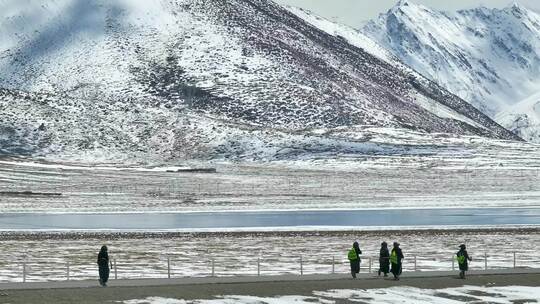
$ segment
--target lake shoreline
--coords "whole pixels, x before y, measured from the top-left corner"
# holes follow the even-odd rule
[[[412,228],[408,229],[405,227],[402,229],[360,230],[296,231],[292,230],[286,231],[249,231],[211,232],[167,232],[139,231],[135,232],[125,231],[18,231],[0,231],[0,241],[11,240],[50,240],[57,239],[61,240],[78,239],[100,239],[104,240],[119,239],[136,239],[159,238],[165,239],[172,238],[188,238],[227,237],[255,237],[259,236],[268,237],[293,236],[342,236],[353,235],[359,237],[366,235],[375,235],[388,233],[394,235],[424,235],[429,236],[441,234],[456,233],[506,233],[527,235],[536,234],[540,234],[540,226],[536,227],[509,227],[487,228],[483,227],[473,228],[469,227],[465,228],[454,227],[436,228],[431,227],[424,229]]]

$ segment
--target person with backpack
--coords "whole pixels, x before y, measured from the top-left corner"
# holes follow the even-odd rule
[[[402,261],[404,258],[404,256],[400,247],[399,248],[400,244],[398,242],[394,242],[393,244],[393,248],[390,255],[391,269],[391,271],[394,277],[394,280],[398,280],[401,278],[399,278],[402,272]]]
[[[465,279],[465,272],[468,271],[468,262],[473,260],[472,259],[468,254],[465,244],[461,244],[459,247],[460,249],[456,254],[457,259],[460,271],[459,275],[461,279]]]
[[[354,241],[353,246],[349,251],[348,253],[348,257],[350,264],[351,270],[351,274],[354,280],[356,277],[356,273],[357,275],[360,271],[360,264],[361,260],[359,255],[363,253],[362,252],[359,247],[359,243]]]
[[[388,246],[386,242],[382,242],[381,245],[380,253],[379,258],[379,267],[378,274],[380,277],[381,273],[384,273],[384,277],[387,277],[389,272],[390,272],[390,254],[388,248]]]
[[[102,287],[106,287],[109,276],[110,271],[109,264],[112,269],[112,264],[109,259],[108,250],[107,246],[103,245],[105,246],[102,246],[100,251],[98,255],[97,262],[99,269],[99,278],[100,276],[99,282]]]

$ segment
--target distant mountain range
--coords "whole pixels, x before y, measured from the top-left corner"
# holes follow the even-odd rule
[[[482,7],[454,12],[442,12],[420,5],[408,0],[401,0],[392,9],[366,24],[361,30],[363,36],[368,37],[410,67],[464,99],[501,124],[526,140],[540,143],[540,14],[515,3],[503,9],[491,9]]]
[[[321,153],[364,153],[373,148],[358,133],[369,128],[387,128],[424,133],[445,133],[457,136],[470,135],[509,140],[522,140],[465,101],[428,78],[434,77],[419,68],[426,78],[409,67],[417,68],[396,51],[397,43],[380,43],[387,51],[366,36],[348,28],[334,25],[341,34],[332,33],[328,22],[304,11],[284,8],[270,1],[258,0],[168,1],[164,0],[20,1],[0,0],[0,155],[55,155],[80,160],[130,159],[142,155],[166,161],[188,159],[247,159],[256,158],[273,159]],[[380,20],[367,26],[366,31],[373,39],[384,35],[382,15]],[[406,11],[423,9],[402,1],[393,14],[404,17]],[[405,25],[395,25],[403,34],[403,41],[417,35]],[[485,77],[496,82],[496,70],[486,61]],[[477,67],[466,55],[448,60]],[[518,57],[515,64],[533,65],[531,57]],[[493,116],[500,108],[480,108]],[[533,53],[536,45],[521,45],[528,50]],[[425,45],[417,37],[419,53]],[[406,53],[416,56],[411,45]]]

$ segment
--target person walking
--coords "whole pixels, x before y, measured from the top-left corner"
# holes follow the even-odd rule
[[[402,261],[404,258],[404,256],[400,247],[399,248],[400,244],[398,242],[394,242],[393,244],[393,248],[390,255],[391,269],[391,271],[394,277],[394,280],[399,280],[402,272]]]
[[[112,265],[109,258],[107,246],[103,245],[105,246],[102,246],[100,251],[98,254],[97,262],[99,269],[99,282],[101,286],[106,287],[109,276],[110,271],[109,264],[112,269]]]
[[[461,244],[459,247],[460,249],[456,254],[457,259],[460,271],[459,275],[461,279],[465,279],[465,274],[467,270],[468,272],[468,262],[473,260],[472,259],[468,254],[465,244]]]
[[[384,273],[384,277],[387,277],[389,272],[390,266],[390,254],[388,248],[388,246],[386,242],[382,242],[381,245],[379,259],[379,267],[378,274],[380,277],[381,273]]]
[[[361,260],[359,255],[363,253],[362,252],[359,247],[359,243],[354,241],[353,246],[349,251],[348,254],[348,258],[350,262],[351,272],[352,278],[355,279],[360,270],[360,264]]]

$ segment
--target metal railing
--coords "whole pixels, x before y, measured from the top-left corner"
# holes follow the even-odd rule
[[[237,272],[224,270],[218,271],[217,263],[221,261],[227,261],[227,257],[211,257],[205,261],[197,260],[175,259],[168,255],[159,261],[159,266],[146,263],[142,264],[129,260],[122,264],[118,263],[117,258],[111,258],[112,266],[110,273],[110,278],[118,279],[122,273],[124,279],[137,278],[174,278],[185,277],[249,276],[255,276],[285,274],[295,275],[349,273],[349,261],[335,256],[328,258],[309,259],[301,255],[291,258],[284,265],[281,260],[259,258],[249,259],[241,266],[245,267]],[[31,277],[38,281],[54,281],[97,278],[97,264],[78,264],[67,261],[63,264],[47,261],[41,258],[29,258],[25,255],[20,262],[20,277],[15,274],[10,275],[12,281],[18,277],[25,283]],[[448,260],[430,260],[429,256],[411,255],[403,261],[404,271],[424,271],[457,270],[456,255],[449,256]],[[470,268],[486,270],[490,269],[535,268],[530,265],[526,267],[519,264],[519,257],[516,252],[512,252],[512,256],[504,259],[498,258],[497,263],[490,268],[490,257],[486,252],[473,260],[474,267]],[[360,272],[374,273],[378,271],[379,264],[378,257],[368,256],[361,256],[362,260]],[[196,275],[180,275],[174,272],[178,269],[189,269],[190,266],[200,269]],[[50,267],[41,271],[34,272],[33,267]],[[425,266],[419,265],[418,261],[423,261]],[[431,262],[440,266],[427,265]],[[296,260],[296,264],[291,263],[291,259]],[[74,268],[78,270],[79,274],[75,273]],[[1,273],[6,274],[5,268]],[[149,273],[144,270],[151,270]]]

